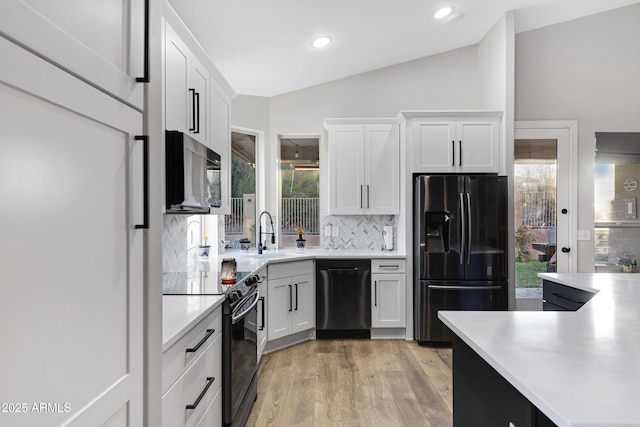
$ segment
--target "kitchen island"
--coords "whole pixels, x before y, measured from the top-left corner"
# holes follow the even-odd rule
[[[514,426],[533,425],[552,425],[577,427],[584,426],[640,426],[640,277],[633,274],[578,274],[542,273],[538,275],[546,280],[590,292],[596,294],[576,312],[526,311],[496,312],[439,312],[439,318],[457,335],[454,344],[454,425],[463,425],[456,421],[456,410],[464,409],[465,401],[456,401],[456,371],[460,379],[466,368],[459,365],[470,359],[479,366],[485,364],[492,372],[492,381],[503,382],[502,389],[511,391],[520,406],[528,411]],[[485,394],[487,400],[498,399],[488,385]],[[497,405],[507,411],[518,406],[501,403]],[[462,350],[456,364],[456,341]],[[523,400],[531,405],[522,405]]]

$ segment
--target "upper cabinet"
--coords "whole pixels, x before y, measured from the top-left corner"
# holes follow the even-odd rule
[[[327,119],[324,126],[328,130],[330,181],[330,192],[329,213],[334,215],[351,214],[399,214],[400,170],[400,151],[398,123],[393,119]]]
[[[221,207],[213,209],[210,213],[218,215],[231,213],[231,153],[230,108],[231,100],[236,94],[212,62],[172,7],[166,2],[163,7],[164,27],[165,32],[164,49],[165,126],[166,130],[177,130],[189,135],[219,154],[221,158]]]
[[[498,173],[500,168],[500,120],[501,114],[496,112],[465,112],[458,115],[452,112],[440,113],[402,113],[407,119],[407,134],[411,135],[413,166],[413,172],[422,173]]]
[[[209,73],[169,24],[167,23],[165,29],[165,127],[169,130],[177,130],[188,134],[205,145],[209,145],[208,137],[209,99]]]
[[[32,51],[36,52],[49,62],[73,74],[141,111],[143,107],[143,82],[137,82],[148,77],[147,51],[145,53],[145,0],[119,0],[96,2],[89,2],[82,0],[3,0],[0,16],[0,27],[3,34]]]

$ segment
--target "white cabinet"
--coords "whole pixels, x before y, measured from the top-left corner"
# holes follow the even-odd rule
[[[406,327],[406,290],[405,267],[405,260],[399,259],[372,259],[371,263],[372,271],[371,277],[372,285],[372,328],[402,328]]]
[[[0,209],[3,222],[0,279],[0,311],[5,332],[0,353],[0,402],[43,402],[57,407],[42,414],[29,406],[27,413],[0,413],[0,424],[15,426],[52,425],[96,426],[109,425],[143,425],[143,230],[134,227],[143,223],[142,199],[143,143],[134,139],[142,130],[142,113],[14,43],[0,35],[0,128],[2,132],[0,177],[6,202]],[[7,26],[7,15],[17,20],[17,2],[3,2],[0,24],[3,32],[19,24],[42,38],[47,37],[25,19]],[[76,16],[77,12],[55,2],[36,2],[42,7],[49,5]],[[85,7],[83,2],[72,2],[84,10],[100,6],[93,2]]]
[[[267,343],[268,338],[267,333],[267,324],[268,314],[267,310],[268,292],[268,285],[266,273],[266,268],[256,273],[260,277],[260,282],[258,289],[260,295],[257,307],[257,323],[256,327],[257,333],[257,359],[259,363]]]
[[[220,215],[225,214],[231,214],[231,155],[230,108],[230,100],[213,76],[210,81],[211,85],[210,97],[211,101],[211,129],[210,148],[220,155],[222,164],[221,177],[221,194],[222,202],[220,208],[216,209],[216,214]]]
[[[49,0],[3,0],[0,16],[0,26],[3,34],[45,57],[51,62],[58,65],[92,84],[142,110],[144,84],[136,82],[136,78],[144,76],[145,53],[144,48],[145,17],[144,0],[118,0],[94,2],[88,2],[84,0],[61,0],[53,2]]]
[[[500,158],[500,117],[433,117],[421,118],[413,118],[412,126],[413,162],[413,172],[426,173],[498,173]]]
[[[277,263],[268,266],[268,295],[267,306],[268,320],[267,324],[269,341],[284,337],[302,331],[311,329],[315,327],[315,282],[313,266],[313,261],[300,261],[298,262]]]
[[[165,22],[165,127],[169,130],[177,130],[188,134],[205,145],[209,145],[208,135],[210,84],[208,71],[196,57],[185,43],[171,26]]]
[[[204,319],[188,331],[173,345],[163,352],[163,369],[162,386],[163,390],[162,407],[162,422],[164,427],[179,427],[205,425],[202,420],[210,420],[208,426],[222,426],[222,406],[220,397],[222,385],[222,308],[218,307]]]
[[[358,123],[348,119],[325,119],[325,126],[328,132],[330,166],[329,183],[329,213],[334,215],[349,214],[399,214],[400,173],[399,169],[400,161],[399,129],[395,119],[360,119]]]

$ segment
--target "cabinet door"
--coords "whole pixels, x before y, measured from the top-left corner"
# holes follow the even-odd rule
[[[316,306],[315,301],[315,284],[313,274],[305,274],[307,275],[296,276],[292,278],[294,296],[293,307],[292,334],[315,327],[316,316],[315,311]]]
[[[277,279],[269,279],[268,288],[268,298],[267,302],[268,320],[268,339],[272,340],[283,337],[291,333],[291,314],[293,310],[293,288],[290,277]]]
[[[406,326],[405,311],[406,298],[405,297],[405,276],[402,274],[372,274],[373,291],[372,294],[372,327],[376,328],[385,327],[392,327],[397,328]]]
[[[257,308],[257,347],[257,358],[259,363],[267,343],[267,321],[268,317],[267,308],[267,286],[264,284],[259,287],[260,296]]]
[[[484,173],[499,172],[499,131],[499,120],[483,119],[474,120],[472,119],[458,120],[456,127],[456,143],[459,149],[457,164],[460,172],[469,173]]]
[[[400,163],[399,156],[400,150],[398,125],[392,124],[381,124],[377,125],[365,125],[365,195],[364,200],[366,201],[365,210],[366,214],[399,214],[399,191]]]
[[[142,77],[144,72],[144,0],[107,0],[101,1],[69,0],[3,0],[0,16],[0,27],[5,35],[43,56],[49,61],[66,69],[141,110],[143,106],[143,83],[136,83],[136,77]]]
[[[216,87],[215,83],[212,83],[210,92],[211,96],[211,135],[209,144],[211,149],[220,155],[222,164],[221,181],[221,196],[222,200],[221,207],[215,210],[217,215],[231,214],[231,145],[230,122],[230,110],[229,103]]]
[[[423,120],[415,119],[413,124],[414,166],[414,172],[436,173],[441,172],[455,172],[457,167],[456,153],[459,148],[455,133],[456,127],[454,119],[439,120],[433,119]]]
[[[191,95],[188,90],[189,88],[189,62],[190,52],[185,44],[167,23],[165,26],[165,125],[166,129],[187,132],[193,127],[193,119],[190,114],[192,101]]]
[[[1,413],[1,424],[15,426],[54,425],[91,426],[104,425],[142,425],[143,373],[142,333],[143,231],[134,227],[143,219],[137,201],[143,199],[138,187],[142,177],[141,143],[133,139],[142,130],[142,114],[14,44],[0,37],[0,55],[7,66],[0,67],[0,127],[3,137],[0,165],[0,184],[6,203],[0,204],[0,217],[11,227],[4,227],[0,252],[0,311],[5,327],[0,354],[0,402],[42,402],[59,405],[56,411],[17,413]]]
[[[330,175],[330,192],[329,213],[334,215],[347,214],[359,214],[364,213],[365,196],[364,169],[364,143],[365,137],[363,125],[333,125],[329,131]]]
[[[192,101],[189,105],[190,111],[190,116],[192,121],[190,133],[193,138],[206,145],[209,146],[208,132],[209,114],[209,74],[206,68],[192,55],[190,58],[190,69],[189,90]]]

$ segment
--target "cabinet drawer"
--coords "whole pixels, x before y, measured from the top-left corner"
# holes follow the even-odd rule
[[[162,398],[162,411],[163,427],[175,427],[196,426],[203,417],[217,392],[221,389],[222,379],[221,375],[222,371],[221,355],[222,347],[222,338],[220,333],[204,350],[178,380],[171,386]],[[196,405],[194,409],[187,409],[188,405]]]
[[[545,280],[543,282],[543,302],[545,302],[544,309],[548,311],[560,310],[557,308],[553,306],[557,306],[564,310],[573,311],[577,310],[594,296],[593,293],[568,286]]]
[[[377,273],[404,273],[406,266],[406,260],[402,259],[371,259],[371,270],[372,274]]]
[[[269,280],[274,279],[314,273],[314,265],[312,259],[303,261],[279,263],[268,265],[268,276]]]
[[[198,425],[198,427],[217,427],[222,426],[222,390],[218,389],[212,402],[208,408],[204,416]]]
[[[218,307],[208,316],[189,331],[178,341],[163,353],[162,390],[164,394],[171,386],[185,371],[205,350],[208,346],[222,332],[222,312],[221,307]],[[187,349],[195,349],[202,341],[202,345],[195,351],[187,351]],[[209,334],[208,330],[215,331]]]

